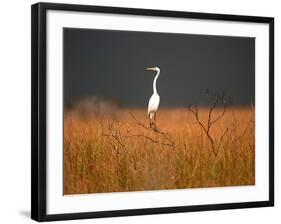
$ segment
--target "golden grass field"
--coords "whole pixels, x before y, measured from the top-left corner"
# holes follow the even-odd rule
[[[160,109],[157,115],[157,127],[162,131],[156,132],[148,128],[148,122],[145,109],[119,109],[106,116],[95,114],[88,116],[81,116],[75,111],[65,113],[64,120],[64,194],[76,194],[106,192],[116,192],[173,189],[232,186],[243,185],[255,185],[255,144],[254,109],[248,108],[228,107],[223,117],[213,124],[210,130],[210,134],[214,141],[214,154],[210,141],[196,120],[193,114],[187,109]],[[208,119],[208,108],[198,108],[198,113],[205,126]],[[211,115],[214,119],[222,113],[222,109],[216,108]]]

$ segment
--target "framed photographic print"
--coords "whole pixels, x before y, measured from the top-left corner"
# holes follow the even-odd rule
[[[274,206],[274,18],[171,11],[46,3],[32,4],[32,220],[45,221],[137,215]]]

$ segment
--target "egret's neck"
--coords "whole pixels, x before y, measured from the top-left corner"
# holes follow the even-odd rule
[[[153,90],[154,94],[157,94],[156,83],[158,77],[160,73],[160,71],[157,71],[157,73],[154,79],[153,84]]]

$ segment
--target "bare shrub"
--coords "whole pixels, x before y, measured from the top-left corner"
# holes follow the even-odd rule
[[[208,112],[208,117],[207,122],[202,121],[199,114],[198,108],[190,106],[189,105],[189,110],[194,116],[198,125],[199,125],[207,137],[209,141],[211,144],[211,148],[214,155],[216,158],[220,149],[223,139],[228,131],[230,129],[226,128],[224,131],[217,142],[215,141],[215,137],[211,135],[211,130],[218,121],[224,117],[228,104],[224,93],[222,94],[210,94],[208,88],[205,93],[207,97],[210,102],[210,104]],[[222,107],[222,112],[215,117],[213,117],[213,113],[214,111],[220,104]]]

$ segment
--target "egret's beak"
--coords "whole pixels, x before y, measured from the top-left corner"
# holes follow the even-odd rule
[[[146,70],[151,71],[155,71],[155,68],[151,67],[147,68],[146,69]]]

